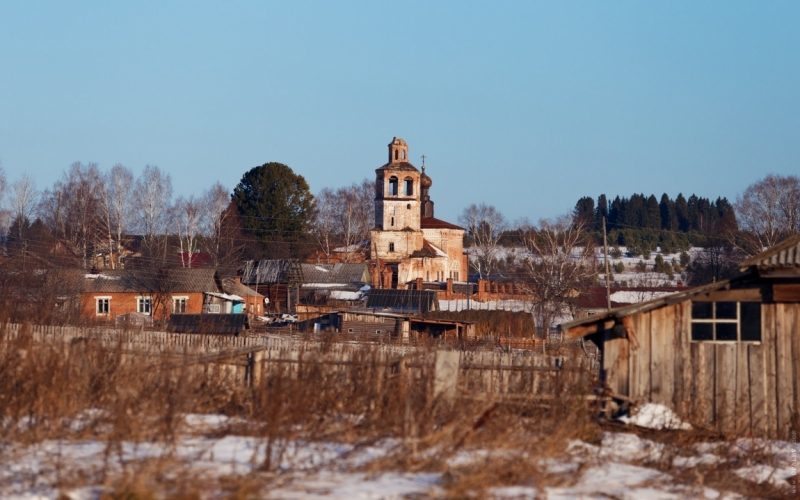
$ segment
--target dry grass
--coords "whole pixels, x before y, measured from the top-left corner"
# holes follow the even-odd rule
[[[348,364],[321,363],[332,342],[321,344],[318,352],[300,354],[301,363],[269,363],[260,378],[247,385],[224,364],[187,365],[176,352],[144,356],[89,340],[67,344],[36,344],[24,333],[12,340],[0,335],[0,456],[18,446],[53,440],[90,440],[102,442],[105,450],[102,467],[81,468],[79,464],[64,464],[55,486],[61,488],[100,484],[105,499],[201,498],[213,489],[227,498],[252,498],[266,487],[289,480],[279,467],[292,442],[345,442],[358,449],[378,443],[393,442],[390,452],[359,467],[360,472],[377,473],[386,470],[441,473],[443,494],[451,498],[484,497],[489,488],[505,485],[527,485],[538,488],[564,483],[571,475],[549,473],[543,459],[563,457],[570,440],[598,443],[604,430],[596,417],[598,411],[583,398],[591,389],[589,384],[579,387],[556,381],[552,389],[557,398],[518,397],[504,400],[488,395],[465,394],[453,401],[432,398],[433,370],[426,362],[408,370],[403,363],[387,364],[374,348],[357,350]],[[237,418],[226,426],[207,431],[207,437],[252,436],[260,443],[252,457],[253,473],[208,478],[169,451],[155,458],[133,460],[123,452],[124,443],[159,443],[168,451],[187,433],[185,414],[220,414]],[[661,433],[657,438],[668,443],[672,454],[686,452],[702,438],[692,433]],[[705,485],[729,489],[731,475],[720,464],[699,469]],[[697,484],[696,471],[675,472],[666,456],[645,465],[665,470],[689,484]],[[782,498],[779,490],[743,482],[736,487],[754,497]],[[464,455],[483,457],[477,460],[459,460]],[[423,350],[419,359],[432,354]]]

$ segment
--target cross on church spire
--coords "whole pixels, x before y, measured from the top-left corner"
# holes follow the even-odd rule
[[[424,172],[425,168],[425,160],[426,156],[424,154],[421,156],[422,162],[422,169]]]

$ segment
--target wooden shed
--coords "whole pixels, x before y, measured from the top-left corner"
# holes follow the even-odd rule
[[[652,402],[664,404],[695,425],[718,429],[722,433],[788,439],[800,429],[800,234],[742,263],[737,277],[562,324],[560,328],[567,338],[585,337],[595,342],[603,351],[602,380],[609,391],[620,399],[637,403]]]

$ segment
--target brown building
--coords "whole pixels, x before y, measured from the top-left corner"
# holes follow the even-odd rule
[[[424,164],[421,172],[409,162],[408,147],[404,139],[394,138],[389,145],[389,162],[376,170],[375,226],[371,233],[370,253],[372,282],[378,288],[405,288],[407,284],[420,278],[425,281],[468,280],[467,256],[463,252],[464,229],[434,217],[434,204],[429,195],[432,180],[425,172]]]
[[[606,388],[620,400],[638,403],[653,402],[668,406],[681,417],[697,425],[715,428],[725,433],[787,439],[800,430],[800,234],[740,264],[740,276],[637,304],[615,309],[559,325],[568,338],[585,337],[595,342],[603,351],[603,378]]]
[[[234,313],[249,312],[259,315],[263,313],[262,303],[263,296],[243,285],[234,277],[223,277],[213,268],[196,269],[192,268],[158,269],[127,269],[107,270],[94,274],[86,274],[81,295],[81,317],[90,321],[114,321],[119,317],[133,313],[165,321],[173,312],[190,314],[211,313]]]

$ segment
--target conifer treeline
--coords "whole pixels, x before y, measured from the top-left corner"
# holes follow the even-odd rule
[[[621,230],[627,228],[660,230],[677,232],[710,234],[718,231],[721,222],[728,230],[737,230],[737,225],[733,208],[726,198],[720,197],[713,201],[708,198],[697,197],[694,193],[687,199],[680,193],[673,201],[665,192],[659,202],[654,195],[634,194],[629,198],[617,196],[609,203],[605,193],[598,196],[596,205],[592,197],[584,197],[578,200],[575,207],[575,216],[586,222],[588,227],[596,231],[602,231],[602,218],[605,217],[608,231],[616,229]]]

